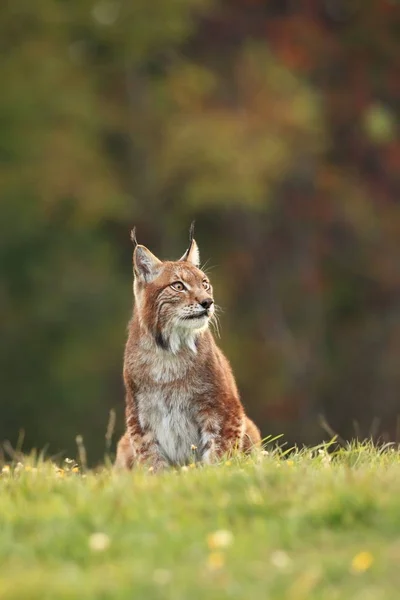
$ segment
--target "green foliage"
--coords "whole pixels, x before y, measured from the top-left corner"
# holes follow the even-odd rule
[[[334,453],[327,445],[313,450],[292,452],[286,459],[279,450],[247,459],[234,459],[213,467],[187,467],[154,477],[142,471],[118,474],[106,468],[97,473],[83,472],[70,461],[61,469],[51,464],[26,460],[10,469],[6,466],[0,476],[0,559],[1,597],[5,600],[24,598],[55,598],[122,599],[136,597],[163,598],[245,598],[258,597],[319,600],[352,599],[358,597],[396,599],[400,582],[398,568],[400,511],[398,502],[400,462],[397,450],[379,451],[372,446],[354,446]]]

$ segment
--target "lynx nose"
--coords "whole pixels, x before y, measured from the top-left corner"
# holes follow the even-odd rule
[[[210,308],[210,307],[213,303],[213,299],[210,297],[207,298],[200,302],[200,305],[206,310]]]

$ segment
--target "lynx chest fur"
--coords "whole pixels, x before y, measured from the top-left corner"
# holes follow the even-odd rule
[[[197,414],[192,395],[184,391],[176,392],[160,387],[156,389],[143,391],[138,394],[139,421],[142,427],[152,432],[163,458],[171,464],[183,465],[189,463],[197,456],[196,451],[200,446],[201,441],[197,419]]]
[[[188,349],[189,356],[173,355],[158,351],[155,355],[146,353],[142,354],[139,364],[138,375],[142,382],[137,397],[138,414],[141,427],[151,432],[159,448],[161,454],[168,463],[180,465],[187,464],[197,457],[196,450],[200,448],[201,438],[198,420],[198,408],[195,398],[207,392],[207,385],[199,380],[193,373],[195,355]]]

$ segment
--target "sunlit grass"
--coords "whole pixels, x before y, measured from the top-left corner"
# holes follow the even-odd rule
[[[252,457],[233,457],[214,467],[189,466],[155,476],[143,470],[130,473],[116,473],[107,467],[94,472],[85,470],[72,459],[57,465],[32,457],[0,466],[0,599],[127,599],[138,598],[195,599],[246,598],[340,600],[344,599],[383,600],[400,597],[400,457],[396,448],[377,449],[370,444],[354,444],[345,449],[333,450],[333,445],[300,451],[267,450]]]

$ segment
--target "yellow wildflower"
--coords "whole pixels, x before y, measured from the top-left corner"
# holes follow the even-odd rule
[[[207,537],[207,543],[210,550],[225,548],[231,545],[233,541],[233,535],[231,531],[225,530],[218,530],[209,534]]]
[[[10,466],[8,465],[4,465],[2,469],[2,473],[5,474],[9,474],[10,472]]]
[[[225,559],[224,555],[220,552],[211,552],[208,557],[207,563],[209,568],[212,570],[217,570],[221,569],[224,565],[225,561]]]
[[[367,551],[363,551],[355,555],[352,560],[351,567],[351,571],[354,573],[362,573],[368,570],[372,565],[374,561],[374,557],[371,553]]]
[[[230,466],[231,464],[231,460],[230,462],[229,460],[225,462],[225,466]]]
[[[294,465],[294,461],[292,460],[287,460],[287,465],[291,467],[292,466]]]
[[[79,467],[76,466],[72,468],[72,472],[77,473],[79,472]]]

